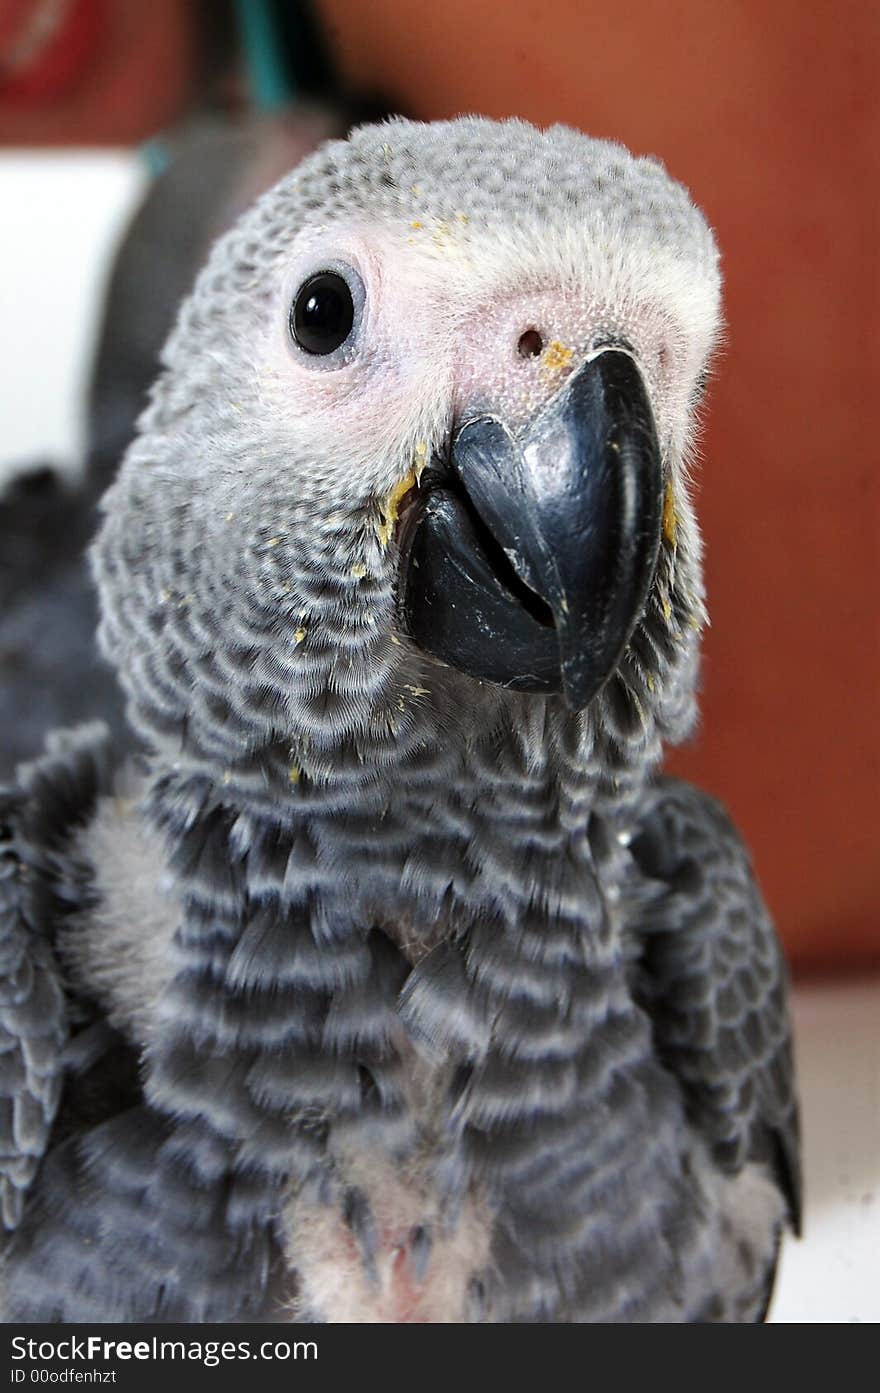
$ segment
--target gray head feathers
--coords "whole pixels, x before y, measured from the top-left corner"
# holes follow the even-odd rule
[[[687,497],[686,461],[692,438],[694,398],[718,329],[719,276],[713,236],[685,192],[656,162],[558,126],[544,133],[520,122],[468,120],[425,126],[398,120],[325,146],[265,196],[216,247],[165,349],[163,373],[116,484],[105,500],[106,520],[93,557],[103,608],[102,643],[128,690],[133,722],[150,744],[213,771],[242,789],[319,784],[350,760],[362,780],[442,742],[466,744],[473,729],[564,730],[566,743],[615,779],[656,760],[660,738],[679,739],[692,723],[697,631],[703,618],[698,535]],[[669,479],[669,514],[657,576],[644,615],[617,673],[583,716],[563,719],[554,699],[523,699],[444,668],[414,648],[400,632],[395,617],[396,547],[389,535],[401,482],[444,445],[460,398],[490,398],[514,414],[547,397],[593,342],[613,331],[631,344],[650,390]],[[356,352],[334,372],[296,357],[287,331],[291,297],[309,271],[341,261],[356,265],[366,293]],[[517,326],[522,295],[529,313],[546,315],[556,357],[511,366],[504,352],[508,305]]]

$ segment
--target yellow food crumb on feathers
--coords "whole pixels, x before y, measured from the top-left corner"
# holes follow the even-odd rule
[[[364,578],[367,574],[366,567],[362,564],[358,563],[351,568],[351,573],[352,577],[359,580]]]
[[[551,371],[558,371],[568,366],[573,358],[573,349],[567,347],[558,340],[553,340],[548,345],[542,357],[542,368]]]
[[[228,512],[225,519],[228,523],[234,520],[235,516],[234,512]]]
[[[677,543],[677,534],[678,518],[675,506],[674,494],[671,482],[667,482],[664,499],[662,522],[663,535],[670,546],[675,547]]]
[[[414,230],[421,230],[423,226],[422,221],[415,220],[410,222],[410,227]]]
[[[275,536],[268,539],[265,545],[269,548],[273,548],[279,545],[283,539],[281,536]]]
[[[387,547],[399,514],[399,506],[403,498],[417,484],[417,477],[414,469],[410,469],[406,475],[397,483],[380,506],[381,514],[381,519],[376,529],[379,542],[383,550]]]
[[[408,684],[404,684],[405,690],[410,692],[413,696],[423,696],[430,695],[430,690],[423,687]]]
[[[646,673],[646,680],[648,688],[651,692],[655,692],[655,681],[652,673]]]
[[[415,457],[413,467],[416,483],[420,482],[421,476],[427,464],[427,459],[428,445],[426,440],[418,440],[415,446]]]
[[[402,646],[401,641],[396,635],[392,634],[389,636],[392,644],[396,646]]]
[[[303,628],[298,628],[294,634],[294,643],[297,645],[303,642],[307,634],[307,630]]]
[[[295,764],[290,764],[288,771],[288,780],[291,785],[295,785],[299,783],[301,776],[301,768]]]
[[[672,613],[672,608],[669,599],[664,596],[662,603],[663,614],[667,622],[671,619]]]

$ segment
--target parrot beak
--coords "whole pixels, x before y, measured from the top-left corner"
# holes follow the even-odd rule
[[[583,710],[617,666],[644,607],[657,562],[662,525],[663,481],[659,447],[646,389],[631,355],[607,348],[586,362],[535,419],[515,434],[497,417],[484,414],[461,424],[454,434],[448,470],[425,480],[425,498],[402,540],[403,569],[400,593],[404,628],[418,645],[446,663],[473,676],[519,691],[562,692],[570,709]]]

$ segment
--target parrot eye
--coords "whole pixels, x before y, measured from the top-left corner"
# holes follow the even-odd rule
[[[343,276],[334,271],[322,270],[308,277],[299,289],[294,299],[289,318],[290,333],[296,344],[305,352],[311,355],[327,356],[339,349],[351,335],[355,319],[355,305],[351,287]]]

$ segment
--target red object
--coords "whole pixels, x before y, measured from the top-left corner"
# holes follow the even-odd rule
[[[102,0],[19,0],[10,0],[0,35],[0,103],[31,103],[56,99],[85,75],[100,43],[106,17]]]
[[[559,120],[659,155],[708,213],[723,251],[729,337],[711,391],[699,483],[712,627],[706,637],[702,728],[693,747],[674,755],[671,767],[723,797],[754,851],[758,873],[792,958],[802,968],[880,962],[880,857],[878,853],[880,638],[877,571],[880,554],[880,478],[876,398],[880,372],[880,180],[876,153],[880,147],[880,6],[868,1],[739,0],[737,4],[706,4],[704,0],[627,0],[613,5],[564,0],[549,4],[454,0],[417,8],[408,0],[318,0],[349,81],[387,92],[409,114],[428,119],[468,112],[522,116],[544,125]]]
[[[126,144],[140,142],[166,127],[184,112],[192,97],[194,18],[199,12],[185,0],[150,0],[150,4],[137,4],[130,0],[2,0],[0,7],[0,145]]]

